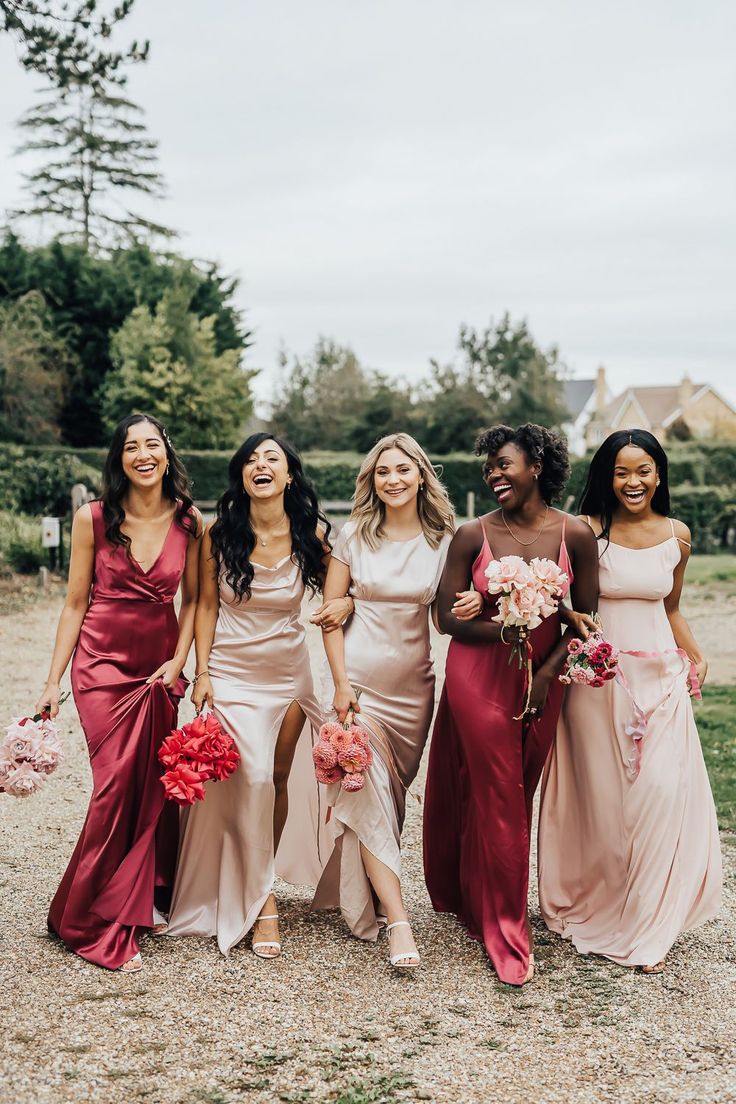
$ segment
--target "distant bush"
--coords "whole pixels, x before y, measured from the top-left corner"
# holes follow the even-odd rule
[[[42,548],[40,520],[3,512],[0,516],[0,564],[22,574],[35,574],[39,567],[48,563],[48,552]]]
[[[0,463],[2,470],[0,481],[0,508],[32,515],[65,516],[70,510],[70,489],[76,483],[83,483],[90,489],[98,491],[100,483],[100,470],[85,463],[74,454],[55,450],[34,455],[24,455],[22,449],[12,446],[3,446],[0,452]]]

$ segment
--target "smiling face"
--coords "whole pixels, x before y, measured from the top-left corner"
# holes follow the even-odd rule
[[[506,509],[512,509],[520,505],[528,496],[536,485],[535,476],[539,476],[542,467],[538,462],[530,464],[525,452],[513,442],[508,442],[501,447],[496,454],[489,454],[483,468],[485,482],[494,494],[500,506]]]
[[[418,464],[400,449],[396,447],[384,450],[378,458],[374,471],[374,486],[377,497],[389,508],[404,506],[415,500],[418,494],[421,474]]]
[[[291,479],[286,455],[282,448],[273,440],[267,439],[256,447],[246,461],[242,470],[243,487],[247,495],[254,500],[266,501],[283,494]]]
[[[637,514],[645,512],[650,508],[658,483],[658,475],[655,461],[645,450],[635,445],[625,445],[616,456],[613,472],[613,491],[618,502],[630,513]]]
[[[148,422],[139,422],[128,429],[122,451],[121,460],[123,472],[131,486],[143,489],[149,489],[161,483],[167,468],[168,460],[165,442],[154,425]]]

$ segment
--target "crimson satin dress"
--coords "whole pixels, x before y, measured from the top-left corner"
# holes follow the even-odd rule
[[[174,655],[179,633],[174,600],[184,569],[189,536],[174,519],[157,560],[147,573],[120,547],[112,546],[106,539],[101,502],[92,502],[95,552],[92,593],[73,659],[71,676],[74,698],[88,745],[93,781],[92,797],[81,835],[50,908],[48,924],[74,952],[94,963],[114,970],[138,952],[140,929],[153,926],[154,888],[165,895],[173,881],[178,831],[177,807],[164,799],[157,754],[160,743],[176,725],[178,702],[187,685],[182,678],[169,693],[160,679],[147,686],[149,675]]]
[[[428,889],[435,911],[455,913],[474,938],[483,942],[500,981],[521,986],[528,972],[529,946],[526,926],[532,801],[555,735],[563,688],[557,680],[551,684],[543,716],[528,725],[514,719],[523,709],[525,674],[514,659],[509,665],[509,647],[501,643],[476,643],[452,639],[447,655],[446,678],[431,741],[424,814],[424,867]],[[530,634],[534,667],[541,665],[560,640],[561,620],[558,613],[546,619]],[[472,569],[473,585],[486,598],[481,618],[490,621],[497,611],[496,599],[488,596],[485,569],[493,558],[483,523],[483,543]],[[558,563],[572,582],[564,522]]]

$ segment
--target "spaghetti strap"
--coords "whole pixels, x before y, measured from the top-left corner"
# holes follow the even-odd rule
[[[487,533],[484,524],[479,516],[477,519],[481,528],[483,539],[483,543],[488,547],[489,553],[492,559],[494,559],[490,544],[488,540]],[[481,548],[482,551],[482,545]]]
[[[561,543],[565,543],[566,524],[567,518],[567,513],[563,511],[563,519],[561,537]]]
[[[670,523],[672,536],[676,539],[677,539],[674,526],[674,522],[672,518],[668,518],[668,519]]]

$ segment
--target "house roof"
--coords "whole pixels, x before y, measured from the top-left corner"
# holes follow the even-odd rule
[[[568,379],[563,381],[563,396],[565,405],[570,415],[570,420],[575,421],[584,408],[596,386],[596,379]]]
[[[607,406],[603,417],[606,422],[613,424],[626,403],[632,399],[637,402],[651,426],[661,426],[680,406],[679,399],[680,393],[678,384],[667,386],[650,386],[629,388],[614,398]],[[693,383],[693,396],[706,385]]]

